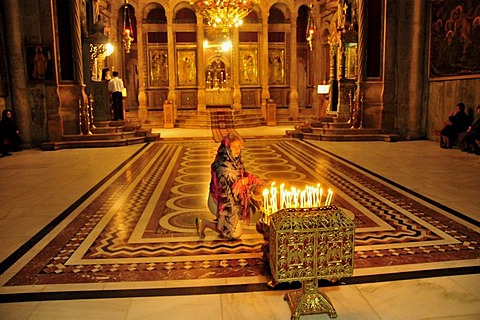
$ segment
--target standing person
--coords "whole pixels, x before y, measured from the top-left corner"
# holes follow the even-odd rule
[[[455,141],[458,134],[464,132],[468,129],[469,124],[469,120],[467,115],[465,112],[465,104],[461,102],[456,105],[455,111],[449,116],[448,120],[448,124],[441,130],[440,137],[440,147],[443,148],[451,149]]]
[[[8,151],[21,151],[21,140],[20,133],[15,124],[12,113],[10,110],[7,109],[2,111],[2,117],[0,121],[0,140],[1,150],[2,156],[7,156],[11,155]]]
[[[258,178],[246,171],[241,156],[241,151],[243,144],[243,140],[238,136],[234,134],[228,134],[223,138],[216,155],[215,159],[211,165],[211,175],[210,190],[208,200],[208,206],[210,210],[217,218],[213,221],[209,221],[202,218],[196,218],[196,227],[197,233],[201,238],[205,238],[205,229],[208,228],[214,230],[223,237],[231,240],[240,238],[242,234],[241,220],[249,220],[251,210],[255,210],[251,207],[253,198],[260,199],[262,198],[252,194],[260,186],[261,182]]]
[[[480,140],[480,105],[478,105],[476,109],[477,114],[474,120],[467,130],[467,132],[463,140],[464,146],[465,147],[461,150],[463,151],[480,155],[480,147],[477,143],[476,140]]]
[[[101,80],[103,81],[107,81],[111,80],[110,69],[108,68],[103,68],[102,71]]]
[[[108,85],[108,89],[111,94],[112,100],[112,105],[114,117],[114,120],[124,120],[123,113],[123,99],[122,92],[124,88],[123,80],[118,77],[118,72],[113,70],[113,78],[109,81]]]

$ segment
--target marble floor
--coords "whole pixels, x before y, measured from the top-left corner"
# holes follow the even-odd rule
[[[224,279],[215,286],[205,289],[206,279],[165,281],[154,281],[4,286],[16,273],[43,248],[31,244],[53,239],[49,233],[44,239],[42,230],[56,224],[65,227],[69,218],[56,223],[60,216],[82,201],[91,190],[107,179],[113,171],[142,149],[143,144],[124,147],[63,150],[51,152],[27,150],[0,159],[0,192],[2,196],[0,214],[0,268],[0,319],[290,319],[291,311],[284,299],[286,288],[269,289],[259,283],[265,280],[246,277]],[[415,263],[362,269],[355,273],[357,281],[336,285],[325,285],[322,289],[330,299],[338,314],[338,319],[480,319],[480,256],[470,259],[419,264]],[[455,150],[440,149],[434,141],[388,142],[336,142],[306,141],[310,144],[374,175],[390,181],[400,188],[406,188],[422,199],[428,199],[438,204],[452,219],[463,223],[476,233],[480,233],[480,199],[478,191],[480,184],[480,157]],[[172,129],[157,129],[164,141],[174,141],[186,138],[210,140],[213,134],[208,130]],[[260,136],[274,136],[277,140],[289,127],[264,127],[236,130],[248,140]],[[303,315],[300,319],[329,319],[328,314]],[[20,254],[25,247],[32,247],[25,256]],[[478,242],[465,245],[478,246]],[[65,292],[77,292],[72,296]]]

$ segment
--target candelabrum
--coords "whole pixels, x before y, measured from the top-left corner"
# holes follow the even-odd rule
[[[349,105],[349,118],[348,122],[351,126],[351,128],[355,128],[356,115],[356,111],[352,91],[351,89],[348,93]]]
[[[301,281],[303,285],[302,289],[289,292],[283,297],[289,304],[292,314],[292,319],[298,320],[301,315],[322,313],[326,313],[332,318],[338,316],[330,300],[318,287],[318,280],[323,279],[333,281],[353,275],[354,244],[355,226],[352,220],[344,213],[334,205],[324,207],[285,209],[279,211],[270,216],[270,221],[265,230],[268,234],[268,260],[274,283]]]
[[[360,96],[360,97],[358,105],[359,113],[358,117],[360,121],[358,127],[359,128],[363,128],[363,124],[364,110],[364,98],[362,93]]]
[[[94,111],[93,113],[94,107],[94,99],[92,94],[90,94],[88,98],[89,117],[90,127],[90,128],[95,129],[96,127],[94,123]]]
[[[80,134],[83,134],[83,129],[82,112],[83,114],[82,109],[81,100],[79,100],[78,111],[79,124],[79,128]]]
[[[82,103],[82,99],[79,99],[79,122],[80,134],[85,135],[90,135],[92,134],[90,130],[90,122],[88,109],[88,105],[84,103]]]

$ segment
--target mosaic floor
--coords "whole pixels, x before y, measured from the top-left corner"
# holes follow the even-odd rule
[[[152,142],[113,172],[111,176],[80,201],[70,215],[70,222],[58,228],[48,244],[7,282],[6,286],[53,284],[200,279],[211,279],[259,276],[259,281],[269,276],[263,262],[261,248],[263,236],[257,233],[253,223],[244,226],[244,236],[238,241],[222,241],[214,232],[208,233],[205,239],[198,239],[194,229],[194,219],[198,216],[212,218],[206,206],[209,178],[209,167],[219,144],[209,140]],[[413,194],[359,169],[312,145],[295,139],[247,139],[242,153],[247,169],[258,176],[267,184],[274,181],[300,187],[318,183],[334,190],[333,204],[355,217],[355,269],[397,265],[475,259],[480,256],[480,235],[459,219],[452,219],[448,214],[425,199],[418,199]]]

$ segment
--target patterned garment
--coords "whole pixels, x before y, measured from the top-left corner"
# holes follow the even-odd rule
[[[240,222],[240,218],[245,219],[249,219],[251,193],[260,182],[256,177],[246,171],[240,155],[238,157],[234,157],[230,148],[230,140],[233,136],[230,134],[223,138],[221,143],[217,151],[217,155],[211,166],[211,171],[210,194],[217,206],[217,210],[216,214],[218,221],[218,229],[225,238],[232,239],[236,239],[240,237],[242,232]],[[244,177],[248,177],[248,183],[244,185],[240,179]]]

